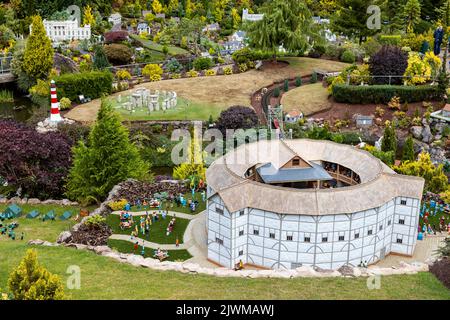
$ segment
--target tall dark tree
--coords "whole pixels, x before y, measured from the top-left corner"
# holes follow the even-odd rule
[[[98,45],[94,47],[94,53],[93,64],[94,68],[99,69],[97,70],[102,70],[110,66],[110,64],[108,61],[108,59],[104,51],[102,46]]]
[[[360,44],[368,36],[375,34],[378,30],[372,30],[367,27],[367,21],[368,17],[367,10],[368,7],[373,1],[361,0],[337,0],[337,9],[331,20],[331,28],[334,32],[353,38],[358,39]]]
[[[221,112],[216,124],[219,130],[221,130],[224,135],[227,129],[247,129],[252,128],[256,126],[258,122],[258,118],[254,110],[251,108],[243,106],[233,106]]]
[[[275,0],[266,3],[260,10],[264,15],[264,18],[260,21],[249,23],[246,26],[251,47],[262,50],[272,52],[275,59],[280,46],[283,46],[287,51],[294,52],[303,52],[310,47],[311,42],[322,42],[323,40],[320,35],[318,25],[313,23],[311,13],[307,6],[303,0]]]

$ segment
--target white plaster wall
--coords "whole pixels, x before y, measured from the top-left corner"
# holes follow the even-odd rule
[[[417,229],[420,201],[416,199],[397,198],[380,207],[352,214],[315,216],[293,215],[283,215],[252,208],[245,209],[243,215],[239,212],[228,213],[219,196],[215,195],[208,202],[208,258],[230,268],[241,260],[245,263],[253,264],[271,268],[294,268],[301,265],[313,265],[326,269],[336,269],[345,264],[356,266],[362,262],[373,263],[392,252],[402,254],[412,255],[417,235]],[[216,212],[215,206],[223,208],[224,213],[220,214]],[[217,236],[223,239],[223,244],[219,244],[215,241]],[[399,225],[399,219],[403,219],[405,223]],[[402,238],[402,243],[397,243],[397,238]],[[406,199],[406,206],[400,201]],[[305,241],[305,237],[309,238],[309,242]],[[326,242],[321,239],[327,238]],[[257,230],[258,234],[253,233]]]

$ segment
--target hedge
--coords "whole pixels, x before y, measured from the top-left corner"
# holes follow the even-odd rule
[[[113,75],[108,71],[100,72],[102,71],[94,71],[90,72],[69,74],[65,74],[55,78],[56,85],[58,89],[58,96],[68,98],[72,101],[79,101],[79,95],[83,95],[86,98],[94,99],[99,98],[104,94],[111,94],[112,90]]]
[[[377,104],[379,103],[386,104],[390,101],[392,97],[397,96],[400,98],[401,102],[405,102],[412,103],[410,102],[431,101],[438,100],[439,96],[438,87],[429,85],[417,86],[389,85],[356,86],[350,85],[338,84],[338,85],[333,86],[332,95],[337,102],[355,104],[370,104],[372,103]]]

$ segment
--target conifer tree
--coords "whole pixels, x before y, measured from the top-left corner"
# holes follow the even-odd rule
[[[408,0],[404,8],[404,15],[406,19],[406,32],[410,33],[414,32],[414,27],[420,22],[421,6],[419,0]]]
[[[397,148],[397,140],[395,131],[394,124],[388,121],[386,121],[385,128],[382,141],[381,150],[384,152],[393,151],[395,155],[395,153]]]
[[[15,300],[61,300],[65,298],[63,287],[60,279],[57,275],[53,275],[38,263],[36,251],[31,249],[26,251],[26,255],[19,264],[11,273],[8,280],[8,284],[10,292]]]
[[[403,151],[402,161],[414,161],[415,159],[414,145],[413,140],[411,136],[407,136],[409,137],[406,139]]]
[[[87,5],[84,10],[83,15],[83,24],[86,25],[90,25],[91,29],[94,29],[96,20],[92,12],[92,8],[88,5]]]
[[[95,69],[102,70],[110,66],[110,64],[104,51],[102,46],[98,45],[96,47],[95,45],[94,52],[93,65]]]
[[[54,51],[52,47],[51,40],[47,37],[43,22],[41,17],[37,15],[32,18],[32,22],[31,33],[26,42],[25,50],[24,52],[22,68],[28,76],[35,80],[40,79],[45,80],[48,76],[53,64]]]
[[[149,167],[141,158],[137,147],[130,142],[128,129],[122,125],[119,115],[113,110],[110,102],[103,100],[98,115],[97,120],[89,135],[87,144],[81,141],[73,150],[73,166],[69,174],[67,186],[67,194],[70,198],[75,199],[84,204],[103,201],[113,186],[129,178],[142,179],[149,179]]]

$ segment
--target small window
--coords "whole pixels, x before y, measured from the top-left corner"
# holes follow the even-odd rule
[[[216,207],[215,210],[216,212],[222,215],[224,214],[224,213],[223,209],[222,209],[218,207]]]
[[[398,223],[402,225],[406,224],[405,223],[405,219],[399,219],[399,222]]]
[[[383,229],[383,225],[379,225],[379,231],[382,231]]]
[[[295,166],[299,166],[300,164],[300,159],[293,159],[292,161],[292,165]]]
[[[289,241],[293,241],[293,236],[291,235],[287,235],[287,236],[286,240]]]
[[[401,202],[401,205],[406,205],[407,203],[407,201],[405,200],[401,200],[400,204]]]
[[[368,231],[368,235],[372,235],[373,234],[373,230],[371,229],[369,230]]]
[[[338,240],[339,238],[339,241],[344,241],[345,240],[345,236],[339,236]]]
[[[254,229],[253,232],[254,235],[259,235],[259,230],[258,229]]]
[[[354,238],[357,239],[361,236],[360,235],[359,233],[355,233]]]
[[[217,237],[216,238],[216,242],[220,244],[221,245],[223,245],[223,240]]]
[[[309,237],[305,237],[304,240],[304,242],[309,243],[311,242],[311,238]]]
[[[244,253],[244,251],[242,250],[239,251],[239,256],[242,256]]]
[[[399,238],[397,238],[396,242],[400,244],[402,244],[402,242],[403,240]]]
[[[269,233],[269,238],[275,239],[275,233]]]
[[[327,242],[328,241],[328,237],[322,237],[322,242]]]
[[[391,220],[388,220],[388,223],[387,223],[389,227],[391,224]]]
[[[239,236],[243,236],[244,234],[244,230],[240,230],[239,232]]]
[[[244,210],[242,210],[239,212],[239,216],[243,216],[245,214]]]

